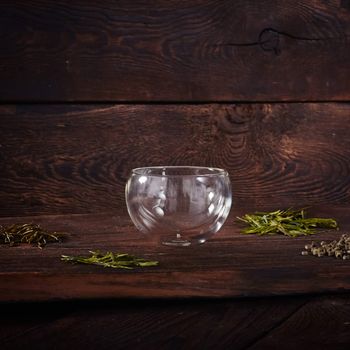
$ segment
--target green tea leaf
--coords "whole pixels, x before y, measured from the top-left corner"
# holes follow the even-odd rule
[[[6,226],[0,226],[0,243],[4,244],[8,244],[12,246],[22,243],[35,244],[40,248],[42,248],[48,243],[54,242],[58,242],[64,237],[64,233],[53,232],[49,232],[44,229],[38,224],[28,223],[23,224],[14,224]]]
[[[99,251],[90,251],[91,256],[70,256],[62,255],[61,260],[66,262],[75,263],[96,265],[111,268],[132,269],[135,267],[149,267],[158,265],[158,261],[151,261],[131,255],[124,253],[116,253],[110,252],[102,253]]]
[[[248,225],[249,226],[242,230],[242,234],[272,235],[277,234],[281,234],[292,237],[296,237],[304,235],[311,235],[316,233],[316,228],[335,229],[339,229],[336,220],[329,218],[305,218],[306,213],[304,209],[298,210],[288,209],[286,210],[278,210],[271,212],[259,212],[252,214],[246,214],[242,217],[237,217],[238,220]]]

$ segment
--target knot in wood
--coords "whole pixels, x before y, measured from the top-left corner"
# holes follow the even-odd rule
[[[265,28],[260,32],[258,40],[258,43],[262,50],[267,51],[271,51],[278,55],[281,53],[280,44],[280,36],[279,38],[280,33],[274,29],[272,28]]]

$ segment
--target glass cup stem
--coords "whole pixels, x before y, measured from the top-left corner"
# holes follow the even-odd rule
[[[185,239],[183,239],[180,231],[177,231],[176,234],[176,238],[174,239],[167,240],[162,242],[163,245],[172,246],[190,246],[191,244],[191,242]]]

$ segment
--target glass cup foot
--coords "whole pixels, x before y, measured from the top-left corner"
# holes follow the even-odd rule
[[[185,247],[186,246],[190,246],[191,244],[191,242],[187,240],[182,239],[181,234],[177,233],[179,234],[176,234],[176,238],[168,241],[163,241],[162,244],[168,246],[181,246]]]

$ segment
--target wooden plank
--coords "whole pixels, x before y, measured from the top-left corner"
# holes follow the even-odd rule
[[[0,335],[4,329],[10,333],[6,338],[1,339],[1,348],[5,350],[25,348],[48,349],[46,348],[63,349],[83,348],[88,349],[132,348],[141,349],[173,349],[177,348],[196,349],[226,349],[234,345],[234,349],[243,349],[287,318],[306,302],[304,298],[278,298],[277,300],[267,299],[231,301],[224,300],[208,301],[133,301],[82,303],[68,303],[17,305],[11,304],[7,306],[2,305],[2,311],[0,315]],[[27,318],[37,322],[36,327],[32,327],[21,333],[14,334],[8,327],[9,323],[24,325]],[[48,316],[60,312],[59,310],[71,308],[75,311],[56,320],[47,321]]]
[[[1,224],[32,221],[40,223],[50,229],[63,230],[72,234],[65,243],[49,246],[43,250],[28,246],[12,247],[0,246],[0,301],[15,301],[24,300],[31,301],[63,299],[110,298],[173,298],[269,296],[292,294],[342,292],[350,290],[349,266],[347,261],[330,258],[317,258],[300,254],[305,244],[315,240],[331,240],[350,230],[349,207],[326,207],[314,208],[309,214],[327,217],[335,217],[341,225],[341,230],[322,233],[316,236],[294,239],[283,236],[255,237],[238,234],[240,228],[234,220],[235,216],[255,210],[251,208],[237,208],[233,210],[227,223],[218,235],[203,245],[184,248],[177,248],[160,245],[137,232],[126,215],[107,214],[51,216],[0,219]],[[96,249],[126,252],[159,261],[160,266],[139,270],[116,270],[104,269],[96,266],[72,265],[60,261],[61,254],[70,255],[84,254]]]
[[[26,334],[30,333],[48,325],[65,317],[74,310],[74,306],[67,303],[69,305],[60,304],[58,307],[47,304],[44,306],[38,303],[28,304],[18,303],[20,304],[8,303],[1,303],[0,328],[0,340],[2,344],[2,348],[5,347],[15,349],[15,343],[19,340],[23,340],[26,338]],[[35,348],[33,343],[27,345],[30,348]],[[40,348],[41,343],[37,348]]]
[[[321,0],[305,1],[285,0],[282,6],[278,0],[263,1],[200,0],[172,1],[165,0],[145,1],[122,1],[96,0],[90,1],[46,0],[22,1],[2,1],[0,15],[0,101],[215,101],[250,100],[269,101],[344,100],[350,98],[350,49],[348,43],[350,32],[350,13],[347,1],[327,2]]]
[[[344,296],[324,297],[311,301],[295,313],[285,322],[258,341],[248,350],[269,349],[278,349],[283,343],[283,348],[289,350],[300,348],[319,349],[348,349],[350,345],[350,323],[349,319],[350,309],[350,304],[349,295]]]
[[[0,216],[102,212],[124,207],[124,186],[132,167],[155,165],[191,165],[216,166],[228,169],[231,177],[235,204],[256,207],[268,204],[278,207],[311,205],[320,203],[347,204],[350,200],[350,139],[348,126],[350,122],[350,104],[341,103],[319,104],[298,104],[176,105],[31,105],[17,106],[7,105],[0,107]]]

